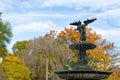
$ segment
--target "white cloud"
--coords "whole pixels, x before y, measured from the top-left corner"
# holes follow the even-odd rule
[[[111,9],[113,10],[108,10],[100,13],[96,13],[88,12],[90,13],[83,12],[79,12],[72,14],[74,13],[67,14],[69,13],[52,13],[38,12],[33,12],[19,13],[13,13],[5,14],[1,15],[3,16],[3,19],[10,21],[13,23],[18,24],[22,24],[31,22],[32,21],[41,20],[45,19],[43,20],[47,19],[45,20],[50,19],[48,20],[55,19],[57,18],[58,19],[74,19],[72,20],[80,18],[78,19],[84,19],[88,18],[97,17],[99,21],[100,19],[103,24],[104,22],[104,26],[106,24],[112,24],[110,23],[106,23],[107,20],[112,20],[113,18],[113,21],[117,21],[115,23],[117,22],[118,24],[119,22],[120,21],[118,17],[120,17],[120,9]],[[100,25],[102,25],[101,23]]]
[[[99,13],[98,12],[97,17],[105,18],[112,17],[112,16],[116,17],[120,16],[119,13],[120,15],[120,8],[116,8],[118,9],[113,9],[105,11],[101,13]]]
[[[53,24],[52,19],[49,18],[55,18],[53,19],[57,18],[58,21],[62,19],[70,19],[72,21],[77,19],[74,18],[80,18],[80,20],[83,16],[88,17],[89,17],[89,15],[93,16],[97,16],[98,20],[97,20],[93,23],[89,25],[94,27],[92,28],[96,30],[95,31],[103,35],[103,37],[109,39],[110,41],[117,42],[119,40],[120,42],[120,38],[118,37],[120,33],[120,29],[116,28],[115,27],[120,24],[116,24],[120,21],[118,17],[120,16],[120,15],[118,15],[120,12],[120,10],[118,9],[113,10],[105,11],[106,12],[95,14],[97,13],[87,13],[85,14],[84,12],[79,14],[80,13],[72,14],[68,14],[52,13],[54,14],[48,13],[38,13],[34,12],[30,13],[14,14],[6,15],[6,19],[7,21],[7,18],[9,18],[9,20],[15,20],[12,22],[14,22],[18,25],[15,27],[13,27],[13,33],[17,33],[29,31],[40,32],[44,32],[42,31],[48,30],[48,31],[52,29],[56,30],[56,25],[60,26],[55,21]],[[63,25],[62,29],[64,27],[64,23],[59,23]],[[50,20],[52,21],[44,21],[44,19],[46,20]],[[107,22],[108,20],[110,21],[111,19],[111,22]],[[7,16],[9,16],[11,17],[7,17]],[[69,21],[68,24],[69,26]],[[55,23],[57,24],[54,24]],[[111,28],[113,29],[110,29]]]
[[[96,0],[29,0],[25,1],[11,0],[1,0],[0,3],[0,9],[1,11],[5,11],[6,9],[6,11],[12,8],[15,9],[15,8],[22,9],[19,11],[23,10],[23,11],[29,8],[36,9],[40,9],[42,6],[42,8],[47,7],[67,7],[72,8],[77,10],[81,10],[81,8],[83,12],[84,10],[87,11],[103,10],[106,10],[118,8],[120,7],[120,0],[109,0],[111,1],[107,0],[98,0],[100,1]]]
[[[120,36],[119,38],[120,34],[120,28],[111,28],[107,29],[99,28],[93,28],[93,30],[97,32],[99,34],[101,34],[103,39],[106,39],[111,42],[112,42],[116,43],[114,44],[120,47]]]
[[[22,2],[21,4],[21,8],[26,8],[29,9],[27,8],[32,8],[32,5],[28,2]]]
[[[99,9],[104,10],[112,8],[120,7],[120,3],[119,5],[120,1],[118,0],[109,0],[111,1],[107,0],[98,0],[100,1],[96,0],[63,0],[65,1],[61,0],[57,1],[59,0],[48,0],[44,1],[44,3],[42,5],[42,7],[50,7],[61,6],[72,7],[78,9],[80,8],[80,10],[82,6],[84,8],[85,7],[93,9],[91,10],[95,10]]]
[[[115,29],[120,28],[120,23],[119,25],[120,21],[120,17],[119,19],[120,15],[119,16],[120,12],[120,9],[111,9],[113,10],[109,10],[99,13],[98,13],[93,16],[97,17],[97,19],[95,23],[95,25],[93,22],[94,26],[106,29],[113,28],[117,28]]]
[[[71,19],[79,18],[80,19],[86,17],[90,17],[91,19],[91,15],[94,16],[92,15],[96,15],[96,13],[90,13],[80,12],[73,14],[74,13],[67,14],[69,13],[52,13],[38,12],[26,12],[24,13],[6,13],[2,15],[2,18],[5,20],[7,20],[13,23],[17,24],[21,24],[28,23],[32,21],[34,21],[38,20],[36,21],[41,20],[39,21],[43,20],[47,20],[48,18],[48,20],[57,19],[68,19],[66,20]]]
[[[28,24],[23,24],[19,25],[14,28],[13,29],[13,33],[15,34],[25,32],[23,33],[28,32],[39,32],[43,33],[43,32],[51,30],[56,28],[56,25],[53,23],[49,21],[45,22],[32,22]]]
[[[2,11],[2,12],[13,8],[13,6],[14,0],[0,0],[0,11]]]
[[[11,43],[7,46],[9,47],[7,47],[10,52],[12,52],[11,47],[12,49],[13,44],[17,41],[26,40],[32,39],[37,37],[42,36],[51,30],[59,30],[59,28],[60,27],[56,26],[57,25],[50,21],[46,21],[42,22],[44,21],[40,21],[38,22],[31,22],[27,24],[21,24],[15,27],[14,26],[12,33],[13,31],[13,37]]]

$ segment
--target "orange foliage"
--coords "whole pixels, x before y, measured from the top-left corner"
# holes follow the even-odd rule
[[[80,37],[77,36],[80,36],[79,32],[75,31],[72,27],[70,28],[66,28],[65,26],[64,31],[62,31],[58,34],[58,38],[60,38],[64,41],[70,40],[74,43],[78,41],[79,41]]]
[[[120,80],[120,67],[114,67],[111,71],[114,73],[110,75],[110,77],[106,80]]]
[[[55,38],[57,31],[53,30],[51,30],[51,31],[43,36],[44,38],[51,39],[55,39]]]

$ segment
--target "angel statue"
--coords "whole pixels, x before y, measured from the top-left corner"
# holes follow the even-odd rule
[[[88,24],[91,23],[97,19],[95,18],[91,18],[93,19],[88,19],[82,22],[84,23],[81,23],[81,21],[77,21],[77,22],[70,23],[70,25],[74,25],[77,26],[77,29],[74,30],[78,30],[81,35],[80,37],[81,41],[86,41],[86,34],[85,29]]]

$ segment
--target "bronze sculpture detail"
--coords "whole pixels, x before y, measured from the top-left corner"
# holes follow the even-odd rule
[[[77,28],[76,30],[78,30],[81,35],[80,39],[82,40],[80,41],[86,41],[86,36],[85,27],[90,23],[91,23],[97,19],[95,18],[91,18],[93,19],[89,19],[85,20],[82,24],[81,21],[70,23],[70,25],[74,25],[78,27]],[[83,25],[83,23],[84,23],[84,24]]]
[[[83,42],[86,41],[86,32],[85,32],[85,29],[88,24],[91,23],[96,20],[96,18],[88,19],[87,20],[83,21],[83,23],[81,21],[73,22],[73,23],[70,23],[70,25],[74,25],[77,26],[77,29],[74,30],[78,30],[81,35],[80,37],[80,42],[82,42],[80,43],[81,45],[78,45],[78,46],[75,45],[79,44],[78,42],[77,44],[74,45],[69,47],[75,48],[74,47],[78,47],[78,50],[79,50],[79,55],[78,55],[78,65],[77,65],[77,68],[78,66],[85,65],[88,63],[88,54],[86,53],[86,48],[87,46],[85,46],[85,43],[86,45],[88,44],[86,42]],[[94,45],[89,45],[89,47]],[[83,45],[81,43],[84,43]],[[85,46],[84,48],[82,46]],[[73,46],[75,46],[73,47]]]

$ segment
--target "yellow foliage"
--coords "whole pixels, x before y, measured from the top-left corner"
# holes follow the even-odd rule
[[[111,71],[113,72],[107,80],[120,80],[120,67],[114,67]]]
[[[3,62],[4,69],[6,73],[8,76],[8,80],[30,80],[30,72],[28,68],[23,62],[21,59],[13,55],[7,55],[5,58],[5,60]]]

